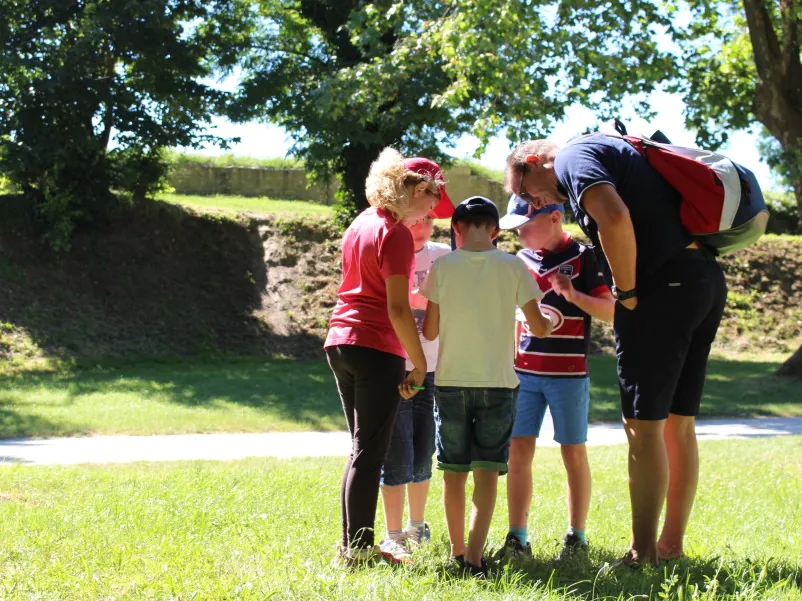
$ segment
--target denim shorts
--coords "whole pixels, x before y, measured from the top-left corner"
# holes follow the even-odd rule
[[[518,388],[494,388],[442,387],[438,386],[436,390],[436,400],[435,417],[437,428],[436,440],[438,469],[450,472],[467,472],[477,469],[492,470],[506,475]]]
[[[547,406],[551,414],[554,426],[554,440],[562,445],[571,445],[584,444],[587,439],[589,399],[589,377],[573,378],[547,377],[517,372],[520,384],[515,421],[512,436],[517,437],[539,437]]]
[[[430,480],[432,475],[432,461],[435,450],[434,393],[434,372],[428,372],[424,380],[424,389],[410,399],[401,399],[396,417],[393,434],[382,472],[382,484],[389,486],[397,486]]]

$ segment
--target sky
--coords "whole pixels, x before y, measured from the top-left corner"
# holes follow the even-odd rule
[[[236,155],[263,158],[287,156],[293,140],[285,130],[274,125],[256,122],[234,124],[224,118],[215,118],[207,131],[222,137],[240,137],[240,143],[232,146],[230,152]],[[669,137],[675,145],[695,146],[693,132],[686,129],[683,116],[684,102],[679,95],[657,91],[649,98],[657,116],[649,123],[630,112],[622,111],[621,117],[631,133],[650,134],[658,128]],[[778,185],[768,166],[761,160],[758,149],[758,136],[755,131],[731,132],[729,144],[720,150],[722,154],[752,170],[764,189],[776,189]],[[566,117],[548,136],[559,145],[594,124],[595,120],[592,112],[581,107],[573,107],[567,111]],[[499,136],[491,139],[486,151],[478,160],[492,169],[503,169],[511,147],[506,137]],[[465,135],[461,138],[454,149],[447,151],[456,158],[470,158],[479,145],[477,138]],[[216,155],[224,152],[218,148],[211,147],[200,151],[204,154]],[[235,83],[230,80],[220,87],[230,87]]]

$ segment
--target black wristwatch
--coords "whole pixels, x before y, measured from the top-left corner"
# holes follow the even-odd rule
[[[637,297],[637,289],[635,288],[628,290],[621,290],[614,286],[612,288],[612,293],[615,299],[619,301],[624,301],[633,298]]]

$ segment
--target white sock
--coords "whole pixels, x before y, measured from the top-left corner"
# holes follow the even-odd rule
[[[407,529],[411,530],[414,529],[421,531],[423,530],[425,525],[425,520],[417,521],[408,520],[407,527]]]

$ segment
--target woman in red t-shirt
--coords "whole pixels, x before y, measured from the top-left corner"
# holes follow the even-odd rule
[[[412,235],[403,222],[413,222],[425,216],[441,203],[450,209],[451,204],[445,192],[442,173],[437,164],[422,158],[405,159],[394,149],[386,148],[372,165],[366,183],[366,195],[371,206],[357,217],[344,234],[342,244],[342,281],[324,348],[336,381],[353,445],[343,479],[341,494],[343,534],[340,557],[347,562],[368,560],[376,554],[373,529],[382,467],[390,442],[400,397],[410,398],[423,381],[428,369],[409,302],[410,278],[414,263],[414,245]],[[405,359],[408,355],[414,368],[405,379]]]

